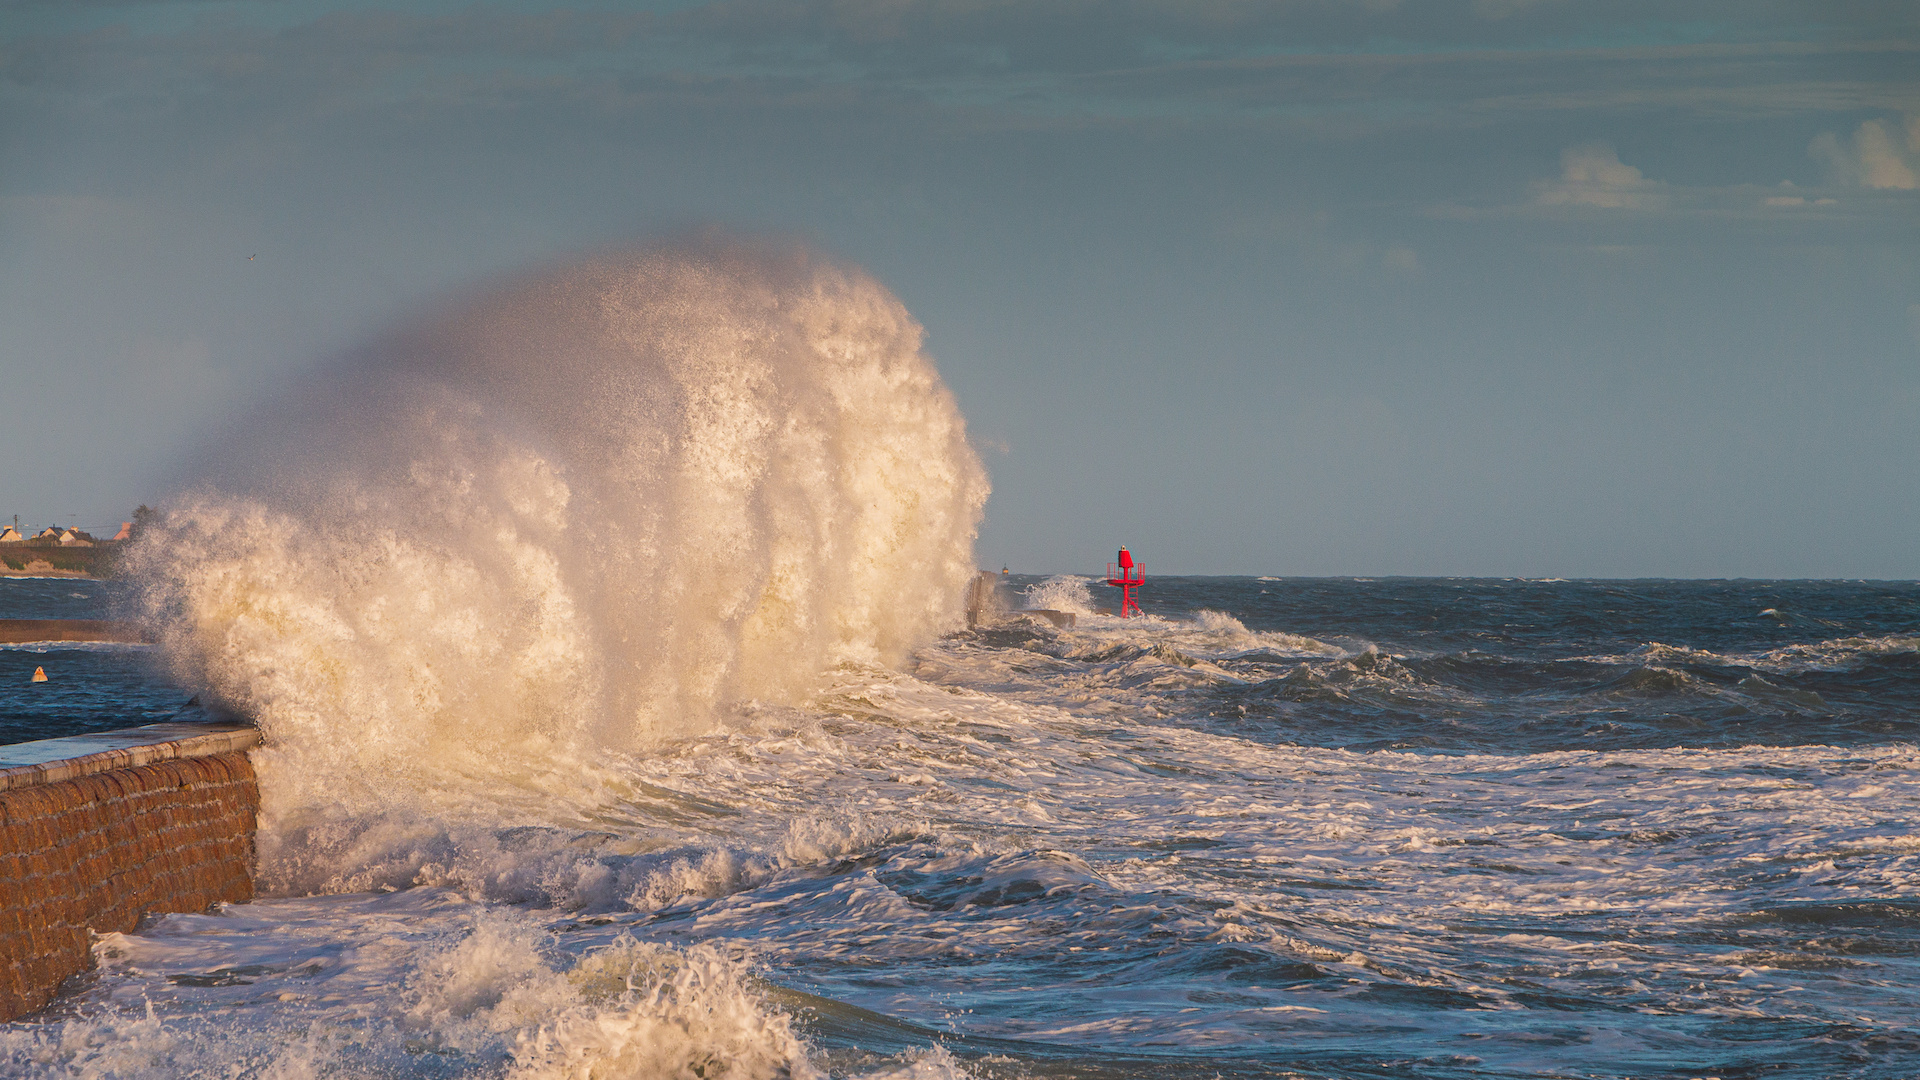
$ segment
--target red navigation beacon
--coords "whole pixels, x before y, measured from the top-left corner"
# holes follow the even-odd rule
[[[1144,568],[1136,565],[1128,549],[1123,546],[1119,550],[1116,564],[1108,564],[1106,584],[1122,590],[1121,618],[1144,615],[1134,597],[1134,590],[1144,584]]]

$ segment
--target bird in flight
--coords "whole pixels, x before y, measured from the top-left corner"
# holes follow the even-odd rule
[[[255,255],[250,254],[248,258],[248,262],[254,260],[255,256]]]

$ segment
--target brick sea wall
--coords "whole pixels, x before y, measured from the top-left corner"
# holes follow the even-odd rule
[[[252,899],[253,839],[260,794],[252,766],[243,749],[91,771],[63,761],[35,767],[39,783],[13,769],[21,785],[0,790],[0,1020],[9,1020],[47,1005],[65,978],[87,969],[92,963],[90,931],[131,931],[147,912],[199,912],[220,901],[241,902]],[[136,748],[135,757],[167,757],[178,744]]]

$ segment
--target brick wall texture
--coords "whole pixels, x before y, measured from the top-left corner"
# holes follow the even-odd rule
[[[256,776],[244,751],[165,761],[0,792],[0,1022],[46,1006],[64,979],[88,968],[92,961],[89,931],[132,931],[145,913],[202,911],[218,901],[243,902],[252,899],[253,838],[259,801]]]

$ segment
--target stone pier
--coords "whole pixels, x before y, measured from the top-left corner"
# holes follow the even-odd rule
[[[0,746],[0,1020],[10,1020],[46,1006],[65,979],[90,968],[92,932],[132,931],[148,913],[202,911],[219,902],[243,902],[253,898],[253,840],[260,794],[247,750],[260,741],[256,728],[241,722],[159,724],[98,734]]]

